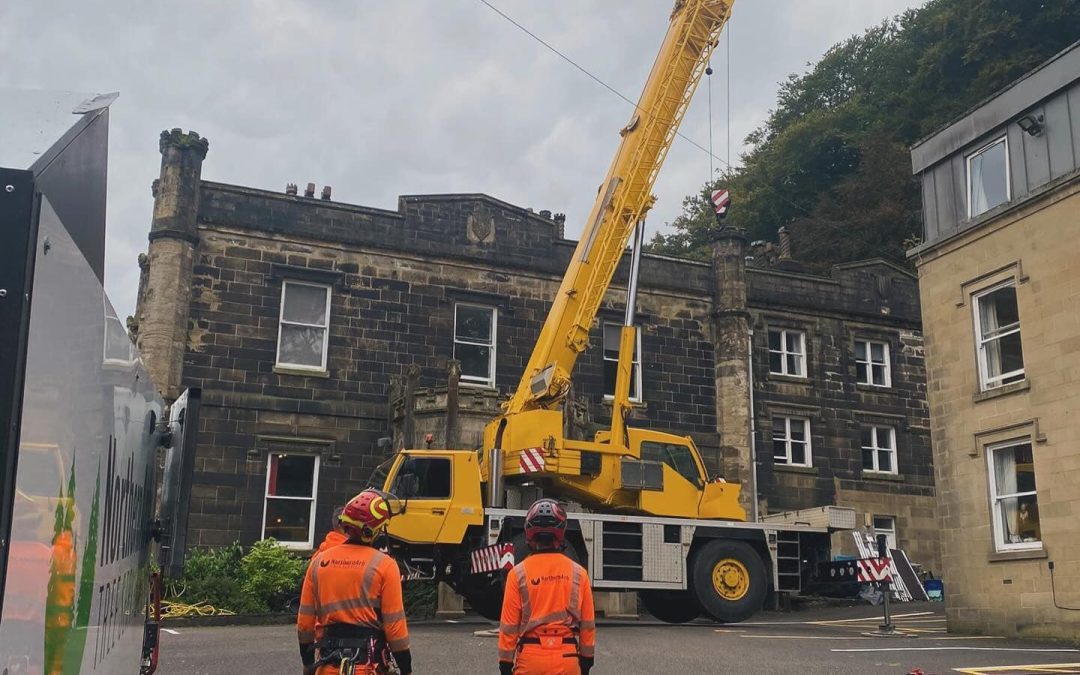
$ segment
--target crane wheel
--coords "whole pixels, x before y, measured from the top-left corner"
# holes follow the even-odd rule
[[[655,618],[666,623],[679,624],[694,620],[700,615],[701,610],[693,595],[685,591],[642,591],[639,595],[646,610]]]
[[[762,608],[767,591],[768,584],[765,565],[757,552],[745,542],[717,539],[709,542],[696,551],[691,560],[690,588],[698,603],[704,611],[718,621],[735,623],[750,618]]]

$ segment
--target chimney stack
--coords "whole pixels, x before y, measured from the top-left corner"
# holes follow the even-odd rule
[[[561,213],[557,213],[553,215],[553,219],[557,226],[557,230],[560,238],[565,238],[565,224],[566,218],[565,214]]]
[[[546,209],[539,211],[539,215],[544,218],[549,219],[551,219],[552,215],[551,211]]]
[[[304,196],[308,198],[314,198],[315,194],[315,183],[309,182],[306,187]]]
[[[321,199],[329,201],[331,198],[331,186],[326,185],[322,190]]]
[[[293,183],[288,183],[285,192],[287,195],[296,196],[298,191],[297,185]]]
[[[779,243],[779,256],[781,260],[790,260],[792,257],[792,244],[789,232],[785,226],[778,229]]]

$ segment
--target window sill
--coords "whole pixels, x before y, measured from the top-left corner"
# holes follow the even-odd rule
[[[774,462],[774,471],[792,473],[815,475],[819,473],[818,468],[810,466],[793,465],[785,464],[778,464]]]
[[[789,375],[778,373],[774,373],[770,371],[768,375],[768,381],[787,382],[801,384],[810,384],[810,379],[806,376]]]
[[[272,370],[275,374],[310,377],[325,378],[330,378],[329,370],[312,370],[279,365],[275,365]]]
[[[473,381],[459,380],[459,387],[466,387],[476,389],[486,389],[493,390],[496,388],[494,383],[480,382]]]
[[[1030,380],[1026,378],[1024,380],[1012,383],[984,391],[978,392],[973,395],[972,400],[976,403],[987,400],[1016,393],[1030,390]]]
[[[855,386],[857,391],[876,392],[874,393],[883,392],[888,392],[893,390],[892,384],[886,385],[877,385],[859,382],[856,382]]]
[[[884,472],[877,472],[864,469],[861,473],[862,480],[875,480],[895,482],[904,482],[906,477],[902,474],[896,474]]]
[[[648,408],[647,404],[643,401],[630,399],[629,403],[633,409],[647,410]],[[607,395],[605,395],[602,402],[605,407],[613,407],[614,397]]]
[[[998,562],[1027,560],[1044,559],[1048,557],[1046,550],[1041,546],[1038,548],[1015,550],[1009,550],[997,552],[993,552],[988,555],[988,562]]]

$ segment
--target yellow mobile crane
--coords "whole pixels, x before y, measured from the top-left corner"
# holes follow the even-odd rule
[[[636,340],[633,320],[644,216],[654,202],[651,189],[721,31],[729,17],[733,0],[677,0],[660,51],[597,197],[575,251],[520,382],[501,414],[486,426],[482,450],[403,450],[377,470],[371,484],[397,494],[406,507],[390,524],[390,545],[416,575],[447,581],[483,615],[498,618],[503,569],[523,554],[522,517],[530,499],[545,494],[569,503],[571,513],[570,554],[587,565],[596,588],[640,591],[648,609],[657,617],[672,622],[688,621],[704,612],[722,621],[739,621],[761,608],[769,589],[798,590],[804,560],[827,553],[829,529],[838,519],[854,521],[853,511],[826,509],[817,527],[748,523],[739,499],[739,485],[710,477],[691,438],[627,426],[632,352]],[[564,406],[576,360],[588,345],[589,333],[624,250],[635,232],[625,324],[622,331],[611,427],[588,441],[564,437]]]

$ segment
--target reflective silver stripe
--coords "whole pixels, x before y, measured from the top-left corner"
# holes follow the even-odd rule
[[[298,631],[298,641],[302,644],[309,644],[315,642],[315,635],[314,631]]]
[[[318,556],[310,562],[312,594],[314,602],[315,611],[317,615],[322,615],[322,611],[318,587],[318,574],[319,566],[317,560]]]
[[[594,657],[594,645],[579,645],[579,655],[583,657],[590,658]]]
[[[524,635],[539,627],[551,624],[563,623],[569,625],[571,617],[569,613],[565,611],[559,611],[529,621],[521,631]]]
[[[582,576],[582,568],[573,564],[572,571],[573,577],[570,597],[568,609],[569,614],[576,622],[580,622],[580,600]]]
[[[396,640],[389,640],[388,645],[391,651],[400,652],[410,648],[408,637]]]
[[[321,607],[319,615],[325,617],[333,612],[353,610],[368,609],[378,610],[380,606],[379,598],[371,599],[364,597],[358,598],[350,598],[329,603]]]
[[[515,654],[515,650],[509,650],[499,649],[498,653],[500,661],[513,662]]]
[[[527,580],[527,575],[525,571],[525,563],[523,562],[515,566],[514,570],[517,577],[519,593],[521,601],[521,616],[519,620],[519,634],[526,632],[526,627],[530,622],[531,612]]]
[[[387,614],[383,616],[383,623],[389,623],[397,621],[401,621],[406,619],[406,615],[404,611],[399,612],[395,612]]]
[[[302,604],[299,608],[298,613],[302,615],[315,615],[315,605],[304,605]]]
[[[502,623],[500,623],[499,631],[503,633],[511,636],[518,635],[520,627],[517,625]]]
[[[379,607],[378,599],[373,598],[372,589],[377,572],[382,560],[387,556],[376,550],[374,557],[368,562],[368,566],[364,574],[361,586],[361,598],[372,598],[376,604],[368,606]]]
[[[582,630],[595,630],[596,626],[595,621],[581,621],[578,627]]]

